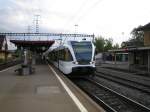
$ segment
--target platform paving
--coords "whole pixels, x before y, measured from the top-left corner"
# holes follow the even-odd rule
[[[21,76],[15,75],[18,74],[13,71],[19,67],[17,66],[13,67],[7,70],[1,71],[0,74],[0,111],[3,112],[80,112],[80,111],[70,97],[66,92],[56,77],[47,65],[37,65],[39,66],[35,66],[36,71],[35,74],[31,75]]]

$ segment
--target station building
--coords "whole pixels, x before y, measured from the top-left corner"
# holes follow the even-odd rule
[[[8,59],[12,58],[12,54],[8,51],[8,47],[6,37],[5,35],[0,35],[0,63],[6,61]]]
[[[15,52],[15,50],[13,50],[9,49],[8,44],[9,46],[9,42],[7,41],[9,41],[6,36],[7,35],[0,35],[0,63],[3,63],[17,59],[18,56],[17,55]]]
[[[136,46],[130,47],[128,47],[123,49],[109,50],[109,52],[113,53],[115,57],[114,62],[115,64],[116,62],[116,54],[119,53],[127,53],[128,55],[128,66],[130,70],[136,70],[145,71],[146,73],[150,73],[150,23],[149,23],[135,30],[139,31],[143,31],[144,33],[144,46],[140,47],[134,47]]]

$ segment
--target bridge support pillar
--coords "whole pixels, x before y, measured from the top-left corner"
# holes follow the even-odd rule
[[[32,64],[35,65],[36,63],[36,53],[37,52],[33,51],[32,56]]]

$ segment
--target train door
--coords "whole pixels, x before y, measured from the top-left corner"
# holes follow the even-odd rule
[[[62,72],[63,70],[63,68],[64,64],[63,64],[65,56],[65,52],[63,48],[62,50],[59,50],[59,58],[58,62],[59,68]]]
[[[62,72],[63,70],[63,73],[67,74],[71,72],[72,70],[72,61],[73,59],[69,50],[68,49],[65,49],[61,50],[60,54],[61,54],[59,62],[59,68]]]

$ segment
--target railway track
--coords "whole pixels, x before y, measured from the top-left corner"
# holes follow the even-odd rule
[[[109,80],[113,82],[115,82],[128,87],[131,88],[138,90],[141,92],[143,92],[149,94],[150,94],[150,86],[140,83],[126,79],[115,76],[112,76],[112,75],[101,72],[96,72],[95,75],[96,76],[100,78],[103,78]]]
[[[114,70],[123,72],[128,73],[134,73],[135,75],[136,72],[129,70],[119,68],[107,67],[102,67],[104,68]]]
[[[149,86],[150,88],[150,82],[149,84],[150,80],[150,77],[146,77],[142,75],[141,76],[132,74],[131,73],[123,72],[118,71],[104,68],[100,67],[101,68],[97,68],[96,71],[98,73],[103,73],[104,74],[113,76],[128,80],[133,81],[131,82],[135,82],[141,84],[145,86]]]
[[[142,76],[149,77],[150,77],[148,73],[146,72],[144,72],[144,73],[130,70],[118,68],[108,67],[102,67],[108,69],[122,72],[127,73],[133,74],[139,76],[144,75]]]
[[[22,62],[21,60],[13,60],[15,61],[11,61],[6,63],[0,64],[0,70],[3,70],[4,69],[12,66],[18,64]]]
[[[112,112],[150,112],[150,108],[147,107],[137,102],[132,100],[132,99],[126,97],[114,91],[109,88],[108,88],[103,85],[102,85],[93,79],[85,78],[81,78],[79,79],[73,79],[73,82],[76,84],[88,94],[105,109],[107,110],[105,111]]]

